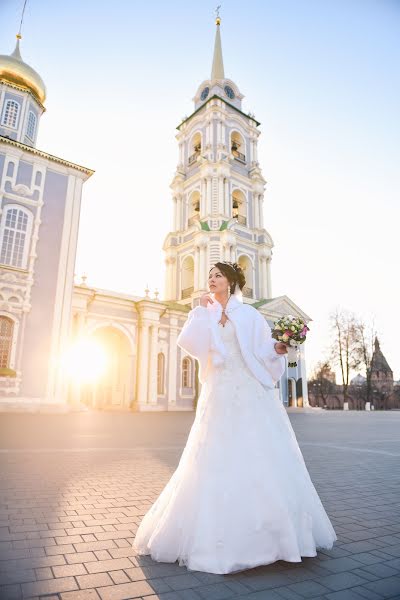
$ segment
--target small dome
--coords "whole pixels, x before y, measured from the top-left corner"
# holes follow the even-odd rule
[[[45,85],[42,79],[36,71],[22,60],[19,47],[19,38],[14,51],[11,55],[0,55],[0,82],[8,82],[29,90],[37,98],[42,105],[46,98],[46,90]]]

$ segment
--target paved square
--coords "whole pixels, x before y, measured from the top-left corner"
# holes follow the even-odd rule
[[[289,415],[313,482],[339,537],[332,551],[318,551],[318,557],[303,559],[302,563],[287,563],[283,561],[230,575],[217,575],[188,570],[175,564],[157,563],[146,557],[135,556],[130,546],[141,517],[163,488],[177,465],[193,419],[193,413],[120,414],[103,412],[76,413],[69,415],[0,415],[0,599],[41,598],[65,600],[120,600],[134,598],[173,600],[222,600],[230,598],[252,600],[302,600],[311,598],[329,600],[359,600],[400,599],[400,412],[348,412],[289,409]]]

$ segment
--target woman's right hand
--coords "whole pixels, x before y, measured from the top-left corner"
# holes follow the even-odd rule
[[[200,305],[204,307],[207,307],[208,303],[214,303],[214,301],[211,296],[210,293],[204,293],[200,298]]]

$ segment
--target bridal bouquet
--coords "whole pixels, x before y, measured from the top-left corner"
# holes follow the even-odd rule
[[[274,327],[271,333],[272,337],[278,341],[285,343],[288,347],[288,366],[293,367],[297,366],[297,361],[299,349],[299,345],[303,343],[306,339],[307,331],[309,331],[308,326],[299,317],[295,317],[291,315],[287,315],[274,322]]]

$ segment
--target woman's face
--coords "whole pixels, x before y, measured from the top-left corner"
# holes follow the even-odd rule
[[[209,292],[219,294],[227,293],[229,288],[229,282],[226,276],[220,271],[218,267],[213,267],[209,273],[208,282]]]

